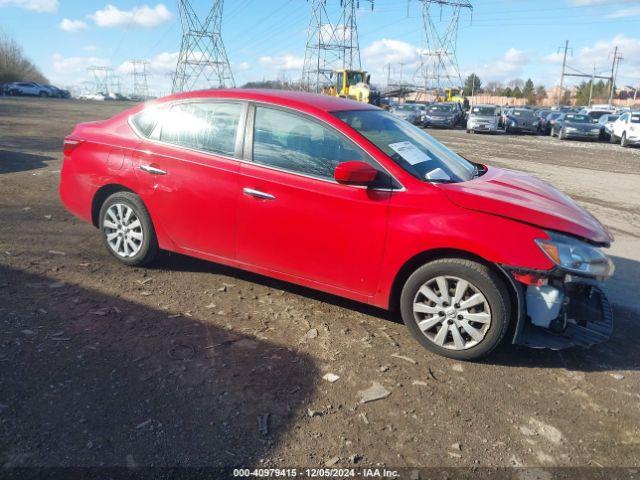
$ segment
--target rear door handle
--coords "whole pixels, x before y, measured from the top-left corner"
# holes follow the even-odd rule
[[[269,200],[275,200],[275,196],[268,193],[262,192],[254,189],[248,188],[244,188],[243,191],[244,194],[250,196],[262,199]]]
[[[155,175],[165,175],[168,173],[167,172],[151,165],[140,165],[140,170]]]

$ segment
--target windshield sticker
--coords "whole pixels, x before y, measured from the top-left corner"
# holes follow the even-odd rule
[[[389,147],[392,149],[411,165],[415,165],[429,160],[429,157],[419,149],[412,143],[408,141],[389,144]]]

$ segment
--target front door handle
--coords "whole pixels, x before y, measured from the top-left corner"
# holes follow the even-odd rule
[[[244,188],[243,191],[244,194],[250,196],[262,199],[269,200],[275,200],[275,196],[268,193],[262,192],[254,189],[248,188]]]
[[[167,172],[151,165],[140,165],[140,170],[155,175],[165,175],[168,173]]]

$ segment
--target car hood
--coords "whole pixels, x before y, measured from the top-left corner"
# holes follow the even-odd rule
[[[436,112],[428,111],[427,113],[426,111],[426,116],[433,117],[450,117],[454,116],[454,112]]]
[[[570,198],[545,182],[525,173],[488,166],[487,172],[482,176],[467,182],[441,185],[446,194],[451,201],[461,207],[501,216],[534,225],[543,228],[566,233],[583,238],[595,243],[609,245],[614,239],[599,221]]]

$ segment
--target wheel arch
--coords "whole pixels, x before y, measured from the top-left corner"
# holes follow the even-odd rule
[[[136,194],[136,192],[120,184],[108,184],[99,188],[96,192],[93,197],[91,208],[91,221],[95,228],[99,228],[99,216],[101,207],[108,197],[115,193],[122,192],[128,192]]]
[[[522,292],[519,288],[517,283],[504,268],[476,254],[464,250],[443,248],[424,251],[417,254],[412,257],[404,263],[397,273],[393,281],[389,297],[388,309],[393,312],[399,312],[400,298],[402,288],[408,278],[416,269],[429,262],[444,258],[459,258],[474,261],[482,264],[488,267],[502,279],[509,294],[511,307],[511,311],[510,326],[506,336],[515,336],[521,328],[521,318],[524,306]]]

